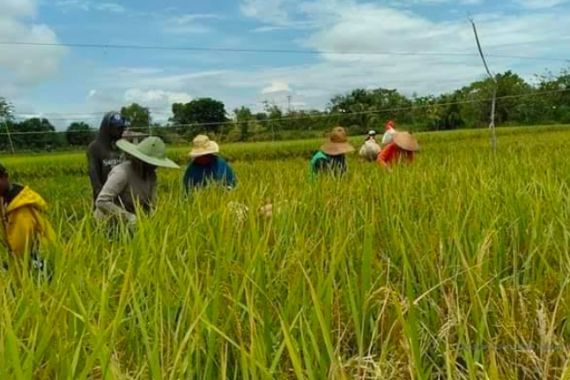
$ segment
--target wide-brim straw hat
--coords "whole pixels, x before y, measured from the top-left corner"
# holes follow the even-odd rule
[[[202,156],[214,154],[218,154],[220,149],[218,144],[214,141],[210,140],[208,136],[204,135],[199,135],[194,138],[193,142],[193,146],[191,151],[188,156],[193,159]]]
[[[393,142],[400,148],[404,150],[409,151],[415,152],[421,150],[417,140],[414,136],[407,132],[397,132],[393,138]]]
[[[347,133],[345,129],[341,127],[336,127],[330,132],[328,136],[328,141],[320,148],[325,154],[333,156],[345,154],[355,151],[355,149],[348,141]]]
[[[179,166],[174,162],[166,157],[166,144],[158,137],[151,136],[146,138],[138,144],[134,144],[122,139],[116,142],[116,146],[123,151],[131,156],[136,158],[148,164],[156,167],[173,168],[179,168]]]

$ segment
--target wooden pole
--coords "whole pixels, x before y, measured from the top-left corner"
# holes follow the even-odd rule
[[[15,153],[15,149],[11,135],[8,124],[8,122],[7,118],[2,118],[5,126],[6,132],[7,137],[9,142],[12,154],[13,156]]]
[[[492,99],[490,121],[489,128],[491,136],[491,145],[493,153],[496,154],[497,142],[495,126],[496,99],[497,95],[497,90],[498,84],[495,77],[491,72],[489,68],[484,54],[481,45],[478,35],[476,24],[472,18],[470,18],[478,50],[484,66],[487,73],[493,84],[493,94]]]

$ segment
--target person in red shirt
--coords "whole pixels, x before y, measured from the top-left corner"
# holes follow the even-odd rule
[[[416,138],[407,132],[398,132],[393,136],[393,141],[384,147],[378,155],[377,160],[380,165],[389,169],[393,164],[397,164],[401,162],[409,162],[413,161],[415,152],[417,152],[420,148]]]

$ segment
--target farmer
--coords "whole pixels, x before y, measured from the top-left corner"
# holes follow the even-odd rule
[[[234,188],[236,184],[236,180],[234,172],[227,162],[223,158],[219,156],[219,145],[204,135],[199,135],[194,138],[192,150],[189,154],[191,161],[186,170],[183,180],[184,189],[188,192],[195,189],[204,187],[210,183],[217,183],[228,189]]]
[[[419,150],[419,145],[415,137],[407,132],[399,132],[395,134],[394,133],[393,142],[385,146],[378,155],[378,163],[385,168],[390,169],[392,165],[402,162],[409,162],[413,161],[415,152]]]
[[[109,174],[112,169],[123,161],[121,151],[116,147],[116,143],[121,137],[126,127],[126,121],[118,112],[109,112],[103,118],[97,138],[88,146],[87,154],[89,169],[89,175],[91,183],[94,203],[106,181]]]
[[[394,121],[390,120],[385,124],[385,132],[382,139],[382,145],[383,147],[391,143],[393,139],[394,134],[397,133],[396,128],[395,130],[395,125]]]
[[[324,172],[335,174],[342,174],[346,172],[347,168],[346,159],[345,155],[355,150],[353,146],[348,141],[346,130],[341,127],[336,127],[328,134],[328,141],[321,147],[319,151],[315,153],[310,162],[310,169],[312,175]]]
[[[359,151],[359,156],[364,159],[371,162],[375,161],[381,149],[375,138],[376,134],[374,130],[369,131],[366,139]]]
[[[152,209],[155,197],[157,182],[156,169],[160,167],[171,168],[180,168],[175,163],[166,157],[166,147],[163,141],[157,137],[148,137],[137,145],[131,143],[125,140],[118,140],[116,146],[127,155],[126,160],[112,169],[96,200],[95,218],[99,220],[112,219],[123,221],[131,228],[135,227],[137,206],[147,213]]]
[[[2,244],[13,257],[22,258],[26,255],[30,255],[32,265],[37,269],[44,269],[44,264],[39,255],[40,247],[54,241],[55,234],[46,216],[47,204],[41,196],[26,186],[11,183],[8,172],[4,166],[0,165],[0,209],[2,220],[2,234],[0,238]]]
[[[367,135],[365,142],[368,141],[372,141],[376,142],[376,136],[377,134],[375,130],[370,130]]]

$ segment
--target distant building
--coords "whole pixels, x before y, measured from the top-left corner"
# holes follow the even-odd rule
[[[139,143],[145,138],[149,135],[147,134],[129,130],[128,129],[123,133],[122,138],[125,139],[134,144],[138,144]]]

